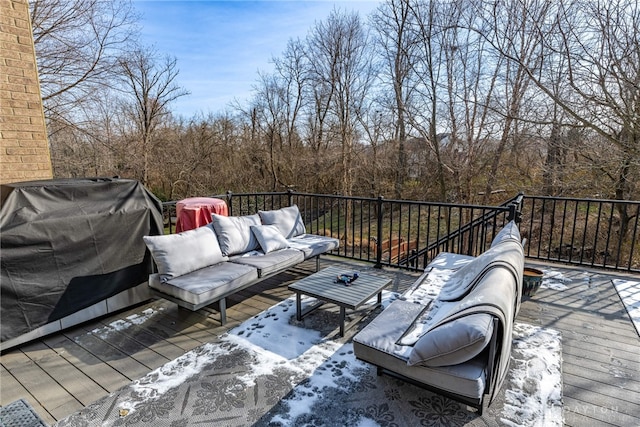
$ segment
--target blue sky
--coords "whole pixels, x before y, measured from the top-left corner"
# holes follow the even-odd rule
[[[154,45],[159,53],[177,57],[179,70],[178,84],[192,93],[174,102],[173,107],[174,112],[188,119],[199,113],[205,114],[223,112],[234,99],[243,102],[250,98],[252,86],[256,83],[259,71],[272,71],[271,58],[281,56],[289,39],[304,38],[316,22],[324,20],[334,8],[349,11],[358,11],[363,21],[382,2],[366,0],[336,1],[326,0],[307,1],[271,0],[252,1],[238,0],[223,1],[201,0],[165,1],[159,0],[134,0],[134,6],[141,15],[142,43],[149,45]]]

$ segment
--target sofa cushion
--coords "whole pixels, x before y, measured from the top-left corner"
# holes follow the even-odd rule
[[[258,212],[263,225],[276,225],[282,235],[287,239],[293,237],[306,233],[305,227],[297,205],[294,205],[276,210],[260,211]]]
[[[288,248],[289,246],[287,241],[275,225],[258,225],[260,226],[252,225],[251,230],[265,254],[276,250]]]
[[[431,330],[418,339],[409,355],[408,366],[419,365],[434,367],[456,365],[472,359],[482,352],[489,342],[493,332],[493,316],[486,313],[476,313],[443,324]]]
[[[154,280],[154,275],[150,276],[149,286],[165,294],[197,306],[203,303],[213,302],[250,284],[257,280],[258,276],[256,269],[249,266],[226,262],[218,263],[166,281]]]
[[[265,254],[260,251],[253,251],[240,255],[229,258],[231,262],[251,266],[257,269],[259,277],[261,277],[284,270],[304,261],[304,253],[295,249],[281,249]]]
[[[191,230],[176,234],[153,236],[144,236],[143,240],[149,249],[157,266],[162,282],[223,261],[228,259],[222,253],[212,225],[208,225]]]
[[[339,246],[339,240],[335,238],[310,234],[302,234],[288,239],[289,247],[297,249],[303,252],[306,259],[325,253],[338,248]]]
[[[505,225],[498,233],[494,238],[491,244],[491,248],[502,242],[509,240],[514,240],[521,243],[521,237],[518,226],[515,221],[511,221]]]
[[[403,346],[412,346],[419,340],[421,336],[425,334],[432,323],[433,311],[437,312],[438,307],[437,302],[434,304],[433,300],[428,300],[424,301],[420,301],[420,304],[425,304],[424,308],[415,318],[406,329],[396,344]]]
[[[417,381],[440,389],[449,392],[477,399],[483,395],[486,384],[486,359],[480,356],[460,365],[453,366],[431,367],[420,365],[408,366],[407,361],[408,357],[403,356],[410,347],[399,346],[397,342],[406,327],[420,312],[424,307],[419,304],[401,300],[394,301],[353,338],[354,351],[357,358],[387,369]]]
[[[261,220],[258,214],[235,217],[229,217],[212,213],[212,223],[218,239],[223,255],[229,256],[254,250],[258,247],[258,242],[255,237],[250,228],[253,225],[261,225]]]
[[[522,245],[518,240],[512,239],[506,239],[493,246],[453,273],[441,289],[438,299],[442,301],[453,301],[462,299],[468,294],[489,271],[499,266],[503,266],[509,268],[515,277],[519,276],[520,284],[522,274],[524,258]]]

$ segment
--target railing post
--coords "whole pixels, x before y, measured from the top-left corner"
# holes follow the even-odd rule
[[[509,204],[509,213],[507,218],[508,222],[513,220],[518,224],[520,224],[522,220],[522,216],[521,207],[524,195],[521,191],[515,200]]]
[[[232,191],[228,190],[226,193],[229,216],[231,216],[233,215],[232,202]]]
[[[287,189],[288,199],[288,205],[291,206],[293,205],[293,199],[294,191],[290,188]]]
[[[377,229],[376,236],[377,234],[376,251],[376,263],[374,267],[379,269],[383,267],[381,262],[382,258],[382,221],[384,212],[383,203],[383,197],[379,196],[377,200],[377,207],[376,211],[377,217]]]
[[[509,213],[507,217],[507,221],[511,221],[515,219],[516,214],[515,209],[516,207],[513,203],[509,205]]]

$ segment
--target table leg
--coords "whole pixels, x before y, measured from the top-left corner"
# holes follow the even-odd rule
[[[342,337],[344,336],[345,328],[345,320],[346,314],[345,312],[346,310],[344,306],[340,306],[340,320],[339,318],[340,326],[340,337]]]
[[[302,315],[301,298],[301,294],[300,292],[296,292],[296,319],[297,321],[301,321],[302,319]]]
[[[381,306],[382,302],[382,292],[379,292],[377,295],[377,302],[378,306]]]

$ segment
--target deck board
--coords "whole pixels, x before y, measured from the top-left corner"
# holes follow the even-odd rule
[[[106,390],[94,381],[92,377],[88,377],[74,365],[70,366],[69,363],[41,341],[38,341],[27,345],[22,348],[23,352],[28,353],[30,359],[34,362],[68,393],[73,396],[84,406],[89,405],[104,395]]]
[[[152,332],[150,329],[155,323],[155,321],[149,321],[147,325],[131,325],[123,329],[116,332],[109,330],[107,334],[107,339],[111,339],[111,334],[117,334],[121,336],[122,342],[126,342],[127,348],[134,354],[151,351],[161,355],[168,360],[172,360],[184,354],[186,351],[176,344],[177,339],[173,337],[169,339]],[[149,357],[155,358],[155,354]]]
[[[150,370],[156,369],[172,359],[161,354],[147,347],[123,333],[118,331],[109,331],[107,335],[94,332],[95,330],[88,330],[86,334],[91,335],[97,338],[102,342],[102,346],[105,347],[110,345],[118,350],[134,359]]]
[[[112,392],[129,383],[130,379],[121,373],[109,364],[104,362],[100,359],[64,335],[55,335],[42,341],[59,356],[65,360],[67,364],[75,367],[84,373],[87,377],[92,379],[104,389],[108,392]]]
[[[90,333],[85,332],[81,334],[65,335],[69,339],[89,353],[101,360],[102,363],[106,363],[131,381],[147,374],[151,369],[132,357],[126,354],[119,349]]]
[[[37,401],[53,418],[57,420],[83,408],[85,406],[76,397],[72,395],[53,379],[53,378],[25,353],[20,350],[16,350],[2,356],[2,364],[11,374]]]
[[[19,399],[23,399],[27,401],[44,421],[50,424],[56,421],[55,420],[30,392],[24,388],[20,382],[14,378],[12,374],[4,368],[4,366],[0,365],[0,384],[2,388],[2,392],[0,394],[0,405],[6,405]]]
[[[315,272],[315,261],[309,261],[285,273],[272,277],[227,299],[228,324],[221,326],[216,304],[195,312],[178,308],[175,304],[162,300],[154,300],[33,342],[7,352],[0,357],[1,404],[6,404],[21,397],[27,399],[45,421],[52,423],[78,410],[91,400],[95,400],[145,375],[155,368],[204,343],[211,342],[234,326],[294,294],[286,288],[290,283]],[[640,339],[610,280],[619,276],[600,271],[541,264],[542,268],[562,271],[568,288],[563,290],[541,289],[534,297],[524,300],[517,321],[555,329],[562,333],[564,419],[567,426],[640,426]],[[420,274],[385,268],[384,273],[393,280],[390,288],[401,292],[409,287]],[[150,311],[155,314],[142,323],[118,330],[109,326],[130,316]],[[336,264],[348,270],[362,270],[368,267],[335,257],[323,257],[321,268]]]
[[[578,427],[607,425],[620,426],[640,426],[640,340],[621,301],[611,282],[613,276],[601,271],[580,269],[575,267],[538,265],[543,269],[561,270],[568,280],[567,288],[562,290],[542,289],[528,301],[523,303],[518,320],[559,330],[562,334],[563,362],[563,396],[565,425]]]

